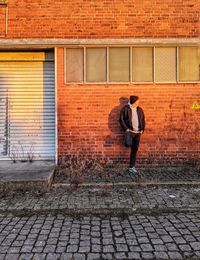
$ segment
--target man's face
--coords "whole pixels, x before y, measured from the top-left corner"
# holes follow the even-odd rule
[[[135,107],[139,106],[139,99],[133,103],[134,108]]]

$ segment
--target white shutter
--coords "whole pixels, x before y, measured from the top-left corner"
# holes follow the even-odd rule
[[[33,62],[33,55],[30,55],[30,60],[14,61],[0,61],[0,106],[1,110],[0,115],[0,138],[2,139],[0,149],[0,158],[10,157],[16,156],[17,158],[26,160],[29,157],[33,157],[33,160],[55,159],[55,99],[54,76],[54,61],[34,60]]]

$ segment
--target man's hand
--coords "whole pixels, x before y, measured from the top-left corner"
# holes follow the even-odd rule
[[[131,130],[132,129],[127,129],[126,132],[130,132]]]

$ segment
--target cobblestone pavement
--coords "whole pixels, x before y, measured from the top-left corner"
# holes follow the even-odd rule
[[[56,215],[35,215],[28,217],[18,217],[9,215],[5,216],[0,216],[0,259],[53,259],[69,259],[73,260],[96,259],[200,259],[200,213],[182,214],[143,215],[137,214],[121,218],[114,216],[101,216],[97,217],[91,216],[85,216],[76,218],[60,214]]]
[[[9,212],[43,212],[41,211],[47,212],[58,211],[67,213],[80,211],[79,212],[85,213],[92,212],[90,213],[98,212],[102,213],[111,212],[118,210],[128,211],[129,213],[133,212],[139,212],[147,210],[159,210],[163,212],[165,210],[169,211],[172,210],[176,212],[182,210],[196,210],[200,209],[200,188],[185,187],[173,188],[140,188],[132,189],[123,188],[119,189],[106,187],[105,188],[93,189],[54,189],[47,193],[40,195],[27,193],[21,194],[10,193],[9,196],[2,197],[0,200],[0,213]]]
[[[142,167],[136,168],[138,169],[138,173],[134,175],[129,173],[126,167],[119,165],[111,167],[89,171],[84,171],[80,173],[80,169],[77,168],[78,176],[72,172],[70,173],[69,169],[60,169],[56,171],[54,178],[54,183],[71,183],[76,182],[85,183],[83,182],[90,183],[108,182],[117,183],[122,182],[143,183],[156,183],[163,182],[161,183],[176,182],[200,182],[200,165],[196,166],[192,166],[168,167],[145,167],[147,168]]]

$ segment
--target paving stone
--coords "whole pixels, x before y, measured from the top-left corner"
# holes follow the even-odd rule
[[[66,247],[62,247],[58,246],[60,247],[57,246],[56,251],[56,253],[64,253],[66,251]]]
[[[129,247],[131,252],[141,252],[142,250],[140,246],[131,246]]]
[[[185,244],[186,242],[184,238],[180,237],[173,237],[174,241],[178,244]]]
[[[199,250],[200,252],[200,242],[191,242],[190,244],[193,250]]]
[[[113,246],[111,245],[104,245],[103,248],[103,253],[111,253],[115,252],[115,250]]]
[[[123,244],[116,244],[117,252],[128,252],[128,248],[127,245]]]
[[[141,259],[140,254],[136,252],[129,252],[128,255],[128,259]]]
[[[48,253],[45,260],[59,260],[60,258],[60,254],[52,253]]]
[[[164,244],[162,240],[160,239],[151,239],[152,244],[156,245],[160,245]]]
[[[162,235],[164,236],[161,236],[162,241],[165,243],[169,242],[173,242],[174,241],[171,236],[167,235]]]
[[[122,260],[127,259],[127,257],[125,253],[115,253],[114,255],[114,259],[124,259]]]
[[[22,253],[28,253],[32,252],[33,246],[23,246],[20,251]]]
[[[113,260],[113,255],[111,254],[106,253],[108,254],[101,254],[101,258],[99,259],[112,260]]]
[[[11,260],[18,259],[20,255],[18,254],[6,254],[5,258],[3,259],[6,260]]]
[[[90,251],[90,247],[86,246],[81,247],[81,245],[78,249],[78,252],[81,253],[89,253]]]
[[[62,253],[60,257],[61,260],[69,260],[67,259],[72,260],[73,258],[73,254],[71,253]]]
[[[138,243],[150,243],[149,239],[146,237],[139,237],[138,239]]]
[[[150,253],[142,252],[141,255],[141,259],[153,259],[154,257],[153,253],[148,252]]]
[[[7,253],[20,253],[21,249],[21,247],[15,247],[11,246],[8,250],[7,248]],[[2,246],[1,249],[2,250]],[[0,251],[2,252],[4,251]]]
[[[140,246],[143,252],[149,252],[153,251],[153,249],[151,245],[152,244],[141,244]]]
[[[56,250],[56,245],[46,245],[43,251],[45,253],[54,253]]]
[[[96,253],[100,253],[101,251],[101,246],[99,245],[92,245],[92,252]]]
[[[69,253],[74,253],[78,251],[78,246],[76,245],[69,245],[68,247],[67,245],[67,250],[65,250]]]
[[[90,253],[87,255],[87,260],[97,260],[101,259],[101,258],[100,254]],[[80,259],[81,260],[84,258]]]
[[[154,245],[155,252],[156,251],[163,251],[161,252],[167,251],[167,249],[165,245]]]
[[[156,252],[158,251],[154,252],[155,258],[157,259],[161,259],[159,260],[164,259],[169,259],[169,257],[167,253],[162,251]]]
[[[73,258],[70,259],[77,260],[85,260],[86,258],[87,257],[83,254],[75,253],[74,255],[73,253]],[[88,257],[87,259],[89,259]]]
[[[191,245],[186,244],[183,244],[179,245],[179,247],[181,251],[185,251],[188,252],[192,250],[190,246]]]
[[[183,259],[183,258],[179,252],[177,251],[178,252],[174,251],[170,251],[169,253],[168,251],[168,254],[171,260],[172,259]]]
[[[33,253],[42,253],[44,251],[44,247],[42,247],[36,246],[38,247],[34,247],[32,250]]]
[[[176,244],[174,243],[167,243],[165,244],[169,251],[174,251],[178,250],[178,248]]]

